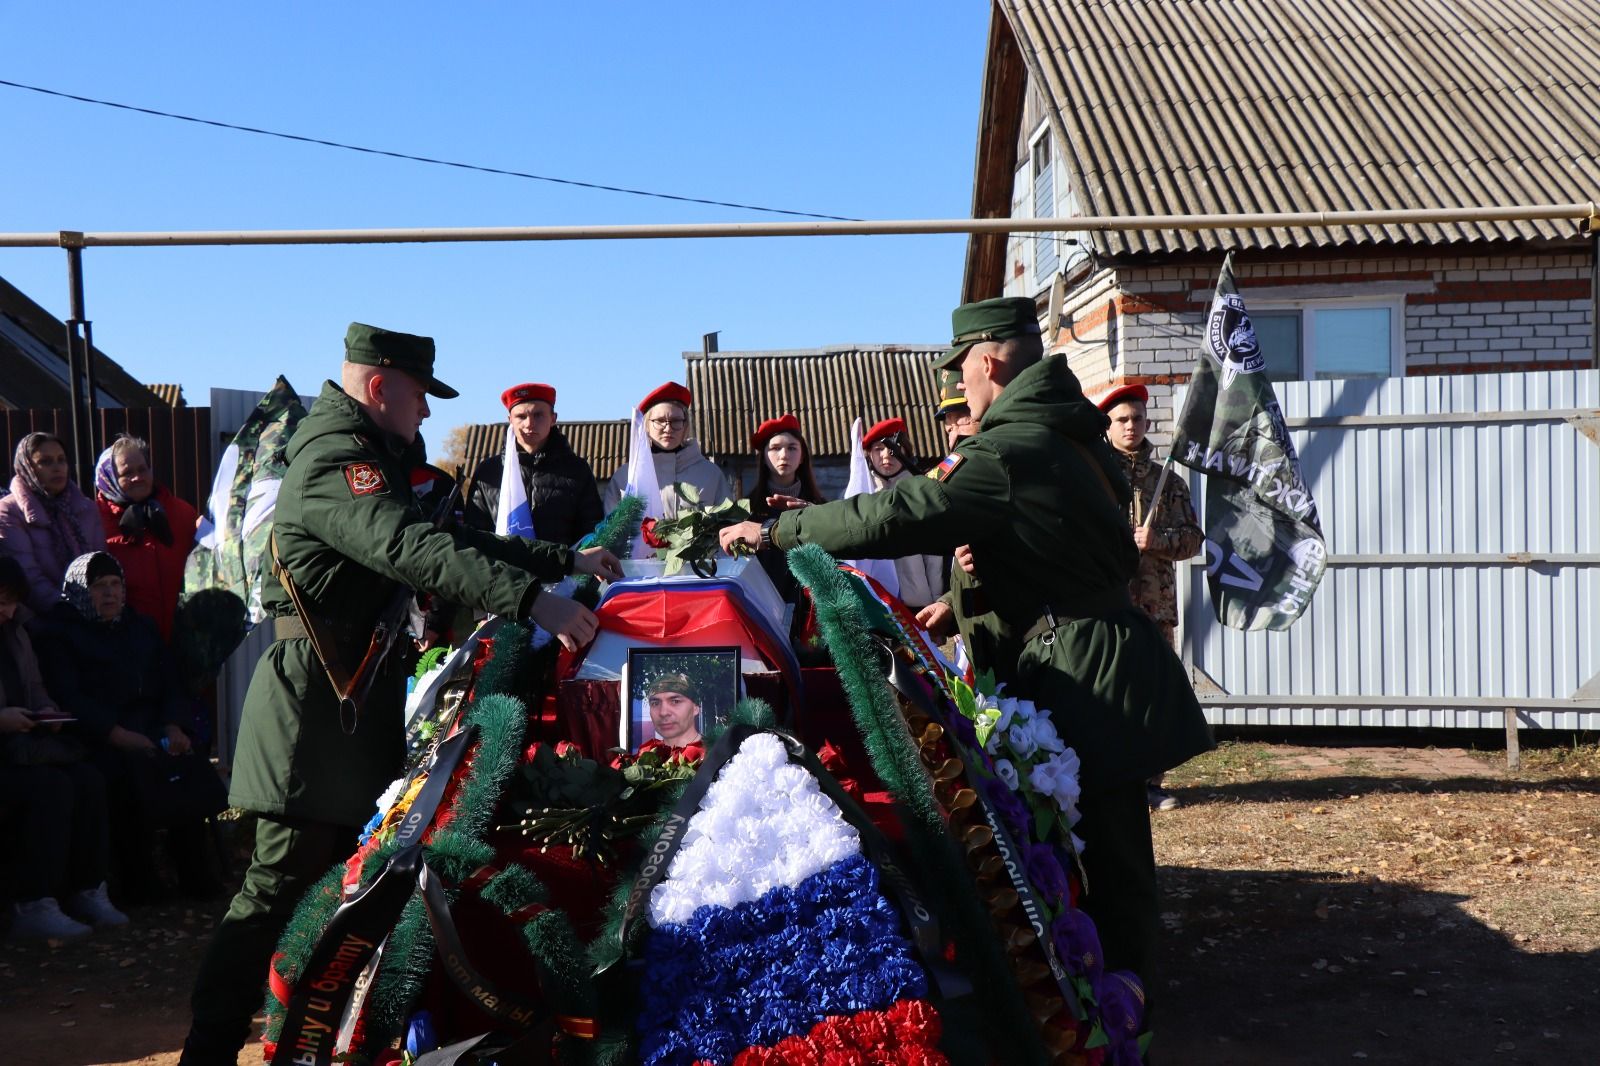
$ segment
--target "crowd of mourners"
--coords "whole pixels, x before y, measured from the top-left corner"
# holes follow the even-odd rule
[[[197,520],[195,509],[153,479],[149,446],[124,436],[99,455],[90,491],[74,483],[64,442],[50,433],[31,433],[17,444],[9,490],[0,500],[0,842],[14,858],[0,893],[13,900],[12,936],[64,939],[128,921],[120,906],[162,899],[174,891],[203,898],[220,890],[211,818],[225,807],[225,791],[209,759],[210,712],[178,671],[172,647],[175,615]],[[769,418],[752,427],[753,474],[748,487],[736,485],[689,433],[692,395],[682,384],[666,383],[638,403],[660,493],[658,517],[739,500],[757,521],[780,511],[824,502],[804,427],[794,413]],[[502,394],[538,539],[573,544],[591,530],[627,490],[627,463],[602,488],[557,424],[555,388],[530,382]],[[1171,636],[1176,614],[1171,562],[1196,552],[1202,539],[1181,480],[1172,477],[1161,495],[1162,521],[1136,537],[1147,560],[1131,593]],[[856,460],[867,468],[852,491],[877,492],[928,469],[912,451],[907,423],[896,416],[862,431]],[[1111,438],[1136,486],[1153,479],[1143,388],[1123,388],[1100,402],[1114,423]],[[912,555],[893,560],[894,591],[908,607],[932,619],[949,596],[951,567],[966,565],[959,550],[953,557]],[[461,517],[470,526],[492,532],[496,525],[504,459],[496,453],[473,469]],[[934,412],[949,447],[978,430],[953,372],[944,372]],[[793,603],[799,592],[780,552],[766,548],[757,558],[784,600]],[[1128,517],[1137,529],[1150,501],[1147,488]],[[1152,782],[1151,806],[1172,805]]]
[[[210,713],[179,675],[171,644],[184,564],[195,537],[196,510],[153,479],[148,444],[128,436],[117,440],[98,457],[92,496],[72,480],[66,446],[52,433],[34,432],[21,439],[13,456],[13,478],[0,503],[0,841],[8,856],[2,893],[13,901],[12,936],[63,940],[129,921],[120,906],[163,900],[175,890],[191,897],[210,897],[221,889],[208,821],[225,807],[225,790],[208,757]]]

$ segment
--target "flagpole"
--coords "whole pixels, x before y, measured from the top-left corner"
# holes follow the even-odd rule
[[[1163,488],[1172,467],[1172,458],[1170,453],[1164,463],[1158,478],[1151,503],[1140,528],[1148,530],[1159,507]]]

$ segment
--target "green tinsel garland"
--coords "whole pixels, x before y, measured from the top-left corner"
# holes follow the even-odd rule
[[[526,724],[526,707],[503,691],[526,658],[529,630],[525,625],[508,625],[494,641],[492,658],[478,678],[477,694],[466,718],[481,731],[472,761],[453,798],[449,827],[434,834],[426,848],[429,864],[449,882],[458,883],[495,859],[493,848],[478,839],[489,827],[503,787],[520,759]],[[433,939],[420,898],[413,896],[387,941],[366,1014],[365,1046],[383,1046],[397,1038],[434,962]],[[552,909],[519,926],[524,942],[533,956],[544,997],[557,1014],[593,1018],[597,1006],[582,947],[564,913]],[[279,972],[292,984],[297,979],[340,899],[341,867],[335,867],[303,898],[280,944]],[[483,898],[508,915],[547,896],[534,874],[514,865],[499,872],[482,890]],[[562,1059],[569,1063],[597,1063],[594,1041],[561,1040]],[[375,850],[363,865],[363,884],[377,875],[396,849],[388,843]],[[282,1022],[283,1005],[268,997],[268,1039],[276,1039]],[[459,892],[453,889],[446,892],[453,903]]]
[[[645,503],[639,496],[625,495],[592,533],[579,542],[579,548],[603,547],[620,558],[626,558],[634,536],[638,533],[644,516]],[[593,606],[599,596],[598,579],[590,575],[579,577],[574,598],[586,606]]]
[[[862,605],[832,557],[816,545],[804,545],[787,553],[790,570],[810,594],[821,636],[830,652],[874,771],[911,816],[905,822],[908,858],[918,869],[920,885],[927,891],[956,943],[959,958],[975,983],[974,998],[982,1004],[982,1011],[961,1011],[962,1023],[975,1022],[985,1029],[991,1049],[1005,1049],[1007,1062],[1047,1062],[1049,1057],[1013,977],[989,917],[975,890],[973,879],[948,832],[932,786],[888,681],[877,668],[882,652],[872,638]]]

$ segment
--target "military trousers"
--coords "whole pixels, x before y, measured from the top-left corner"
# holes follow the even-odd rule
[[[191,1000],[193,1020],[180,1061],[181,1066],[234,1066],[240,1049],[250,1037],[252,1018],[264,1003],[268,966],[291,915],[306,891],[331,868],[352,855],[359,831],[353,828],[298,818],[261,814],[257,820],[252,858],[241,887],[216,930],[199,970]]]
[[[1082,819],[1073,829],[1086,845],[1082,857],[1088,884],[1079,906],[1096,922],[1106,970],[1131,969],[1144,984],[1147,1029],[1155,990],[1155,962],[1159,928],[1159,904],[1146,784],[1141,780],[1097,791],[1081,800]]]

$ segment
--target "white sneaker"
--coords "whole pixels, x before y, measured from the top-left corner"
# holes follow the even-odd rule
[[[95,888],[76,892],[66,900],[66,908],[74,917],[96,928],[127,925],[129,921],[128,917],[112,905],[108,898],[106,884],[103,882]]]
[[[54,898],[44,897],[36,900],[15,904],[15,918],[12,925],[12,936],[21,939],[69,939],[85,936],[93,932],[89,926],[76,921],[64,914]]]

